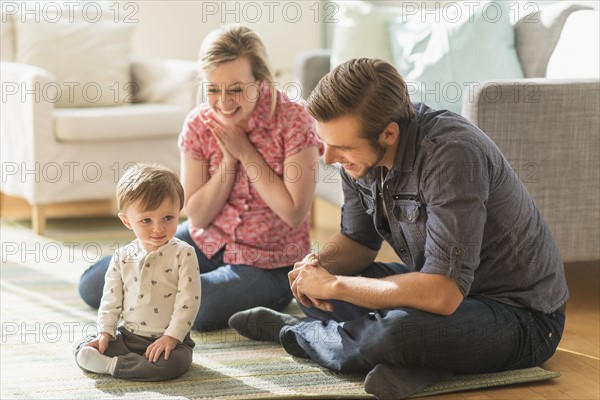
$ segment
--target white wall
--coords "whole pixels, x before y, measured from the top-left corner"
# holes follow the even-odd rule
[[[322,37],[323,3],[319,0],[295,1],[163,1],[121,1],[123,15],[137,20],[133,46],[135,56],[146,57],[196,59],[201,42],[208,32],[225,23],[241,23],[254,29],[262,36],[272,65],[282,84],[292,81],[292,69],[295,57],[298,52],[321,47]]]

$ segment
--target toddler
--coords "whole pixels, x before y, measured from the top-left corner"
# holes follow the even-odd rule
[[[126,227],[134,231],[136,239],[115,252],[105,276],[105,283],[98,315],[99,335],[82,343],[76,349],[76,360],[81,369],[136,381],[159,381],[176,378],[188,370],[192,362],[192,352],[195,345],[190,336],[191,327],[200,306],[200,287],[199,266],[194,249],[188,244],[174,237],[176,232],[184,197],[182,186],[178,178],[172,171],[157,165],[139,164],[126,172],[117,185],[118,216]]]

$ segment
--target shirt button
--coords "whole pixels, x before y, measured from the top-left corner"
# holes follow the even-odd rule
[[[463,253],[462,249],[458,248],[456,248],[453,250],[453,254],[456,256],[461,256]]]
[[[241,218],[237,218],[236,221],[239,225],[242,221]]]
[[[407,250],[403,248],[401,248],[400,251],[401,254],[406,254],[407,252]]]
[[[412,215],[408,215],[407,218],[409,221],[412,221],[413,218]]]
[[[243,208],[244,210],[248,210],[249,208],[248,204],[244,204]]]

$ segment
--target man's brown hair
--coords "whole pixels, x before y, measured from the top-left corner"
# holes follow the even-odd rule
[[[137,164],[128,169],[118,182],[116,192],[117,205],[120,212],[124,212],[130,205],[140,199],[140,206],[143,211],[151,211],[157,209],[165,199],[170,198],[174,201],[179,201],[180,210],[183,206],[184,198],[184,190],[177,175],[169,169],[163,166],[155,164],[145,164]]]
[[[399,123],[410,120],[415,114],[414,108],[409,97],[407,86],[404,80],[393,65],[378,59],[360,58],[351,60],[339,65],[321,79],[309,97],[308,102],[308,111],[318,122],[327,122],[346,115],[354,115],[359,118],[361,129],[361,134],[372,143],[376,143],[380,134],[389,123],[393,121]]]

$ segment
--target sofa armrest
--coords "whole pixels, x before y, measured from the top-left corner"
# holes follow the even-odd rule
[[[295,81],[299,83],[302,96],[304,99],[308,98],[313,89],[315,88],[321,78],[329,72],[330,68],[330,63],[331,49],[319,49],[299,53],[296,57],[294,68],[294,73]]]
[[[463,114],[493,139],[509,161],[533,198],[553,233],[564,261],[596,260],[600,258],[599,241],[600,179],[600,81],[596,79],[576,80],[527,79],[514,81],[482,82],[463,102]]]
[[[154,59],[152,60],[133,60],[131,67],[132,80],[135,84],[134,91],[134,100],[137,102],[152,103],[175,104],[181,105],[187,110],[192,109],[195,104],[199,80],[198,75],[198,65],[195,61],[172,59]]]
[[[28,185],[26,181],[39,179],[38,169],[40,159],[34,159],[35,154],[42,155],[54,141],[53,130],[53,120],[54,102],[58,93],[55,77],[47,70],[31,65],[8,62],[0,62],[0,71],[2,90],[2,105],[0,109],[0,153],[2,161],[2,192],[10,195],[23,197],[31,202],[34,196],[33,185]]]

